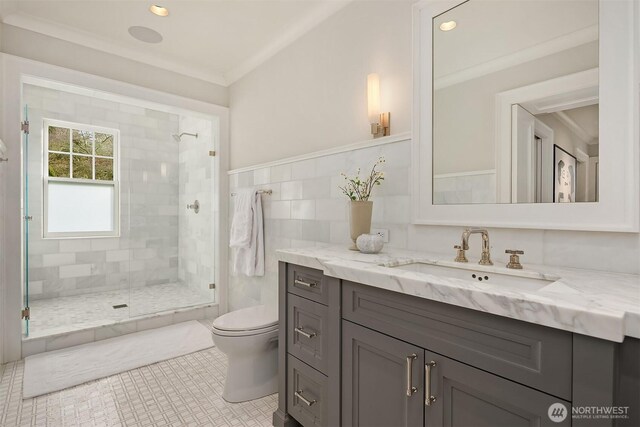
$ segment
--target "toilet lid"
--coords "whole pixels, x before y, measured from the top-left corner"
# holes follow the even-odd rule
[[[213,327],[219,330],[234,331],[247,331],[267,328],[276,325],[278,321],[277,311],[273,308],[268,308],[263,305],[251,307],[230,312],[215,319],[213,323]]]

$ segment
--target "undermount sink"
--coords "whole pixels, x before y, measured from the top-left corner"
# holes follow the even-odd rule
[[[521,276],[516,273],[512,274],[507,274],[477,270],[466,264],[459,268],[425,262],[414,262],[400,265],[388,266],[386,267],[437,276],[480,282],[513,288],[515,290],[519,289],[523,290],[534,291],[541,289],[559,279],[551,280],[541,278]]]

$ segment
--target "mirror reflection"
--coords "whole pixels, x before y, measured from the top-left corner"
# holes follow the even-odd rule
[[[566,203],[598,201],[599,108],[598,103],[598,0],[510,1],[470,0],[434,18],[433,25],[433,204],[509,203]]]

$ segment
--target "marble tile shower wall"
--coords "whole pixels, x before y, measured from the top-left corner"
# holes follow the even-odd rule
[[[190,288],[203,292],[206,297],[212,296],[209,285],[215,281],[214,270],[214,226],[215,204],[213,182],[213,158],[208,155],[209,151],[213,149],[212,121],[200,118],[180,116],[180,132],[198,133],[198,138],[185,135],[180,143],[179,156],[179,243],[178,276],[181,282],[187,283]],[[197,199],[200,205],[200,211],[196,214],[194,210],[186,209],[187,204],[193,204]]]
[[[344,184],[340,172],[353,173],[360,166],[363,176],[381,155],[386,159],[384,184],[374,190],[372,199],[374,203],[372,227],[390,229],[390,242],[386,245],[400,248],[407,247],[407,225],[410,220],[409,175],[410,154],[410,140],[397,143],[357,150],[271,167],[230,175],[230,191],[251,186],[273,190],[273,195],[263,195],[265,226],[266,273],[264,277],[229,277],[229,306],[231,310],[262,303],[276,304],[277,288],[277,263],[275,249],[310,246],[317,244],[346,244],[350,241],[348,219],[348,200],[337,187]],[[233,211],[233,196],[230,205],[230,216]]]
[[[25,85],[24,99],[29,108],[31,126],[28,173],[30,181],[28,190],[31,216],[29,247],[30,298],[36,299],[90,293],[132,286],[139,286],[178,281],[178,147],[170,135],[178,131],[178,116],[176,115],[35,86]],[[42,239],[42,165],[43,159],[42,120],[48,118],[115,128],[120,130],[121,157],[120,161],[121,183],[121,235],[117,238]]]
[[[462,227],[444,226],[412,225],[410,217],[410,163],[411,155],[410,140],[271,167],[231,174],[230,179],[231,190],[253,186],[273,189],[273,195],[263,197],[265,220],[266,276],[255,278],[229,276],[229,310],[260,304],[277,304],[277,266],[275,249],[329,244],[349,244],[348,202],[336,187],[341,183],[340,172],[352,171],[358,167],[367,168],[381,155],[388,159],[385,166],[386,180],[374,193],[373,227],[390,229],[388,247],[428,252],[455,257],[453,246],[459,243]],[[640,274],[640,241],[638,233],[618,233],[490,228],[493,260],[496,264],[508,262],[504,249],[524,249],[526,254],[521,259],[525,265],[542,264],[625,273]],[[479,259],[480,241],[471,241],[470,261]],[[233,197],[230,201],[230,215],[233,211]]]

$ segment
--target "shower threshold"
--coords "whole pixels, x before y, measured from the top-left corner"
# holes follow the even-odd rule
[[[160,313],[173,312],[189,307],[208,306],[214,305],[211,294],[200,292],[179,283],[165,284],[71,296],[46,299],[32,300],[30,306],[31,310],[29,339],[45,337],[110,325],[122,324],[132,320],[155,316]]]

